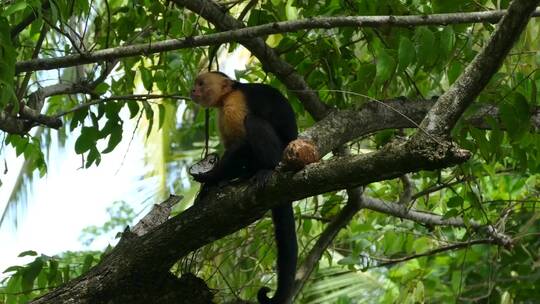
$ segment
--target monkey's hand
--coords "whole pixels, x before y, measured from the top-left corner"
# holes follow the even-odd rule
[[[215,168],[219,160],[219,156],[214,153],[208,155],[200,161],[192,165],[189,169],[189,174],[197,181],[201,183],[205,182],[211,179],[213,175],[213,171]]]

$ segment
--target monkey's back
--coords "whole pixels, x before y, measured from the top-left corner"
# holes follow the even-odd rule
[[[291,141],[297,138],[298,134],[296,121],[294,112],[286,97],[278,90],[266,84],[250,83],[235,83],[234,88],[239,90],[244,94],[250,113],[255,115],[267,121],[272,125],[283,142],[286,146]]]

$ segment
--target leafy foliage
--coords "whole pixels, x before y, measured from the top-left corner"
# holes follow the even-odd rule
[[[10,277],[3,280],[0,289],[0,301],[7,304],[26,303],[31,299],[39,295],[47,292],[57,287],[86,272],[99,261],[100,253],[94,252],[67,252],[59,256],[51,257],[43,255],[39,255],[33,251],[27,251],[21,253],[18,257],[35,257],[33,261],[23,266],[13,266],[5,270],[4,273],[9,273]]]
[[[540,277],[538,272],[540,223],[537,208],[540,186],[540,135],[530,122],[531,114],[539,106],[540,66],[538,20],[532,22],[501,68],[453,132],[453,139],[462,147],[471,151],[474,157],[464,165],[435,172],[419,172],[410,175],[413,195],[408,207],[449,218],[459,216],[465,220],[467,228],[433,227],[366,210],[361,211],[339,235],[326,253],[300,298],[298,303],[368,303],[525,302],[539,298]],[[111,63],[115,71],[81,94],[50,96],[42,113],[53,115],[99,98],[120,97],[81,108],[62,116],[65,126],[57,134],[61,140],[76,136],[75,153],[83,155],[85,168],[96,165],[122,141],[128,140],[122,132],[127,123],[136,124],[152,148],[148,162],[159,162],[154,173],[164,180],[182,180],[182,183],[162,182],[162,188],[195,195],[197,188],[186,179],[186,166],[200,155],[204,139],[204,115],[197,107],[169,97],[159,99],[131,98],[137,94],[188,95],[193,78],[201,68],[208,66],[209,48],[198,48],[123,59],[105,64],[82,66],[57,70],[56,81],[83,84],[98,80]],[[294,32],[267,37],[266,41],[297,71],[328,105],[338,108],[356,108],[369,101],[402,96],[412,99],[430,98],[441,94],[453,83],[484,44],[494,28],[489,23],[413,27],[343,28]],[[15,62],[30,59],[42,28],[52,25],[40,50],[40,57],[58,57],[92,49],[101,49],[135,43],[146,43],[215,32],[215,28],[193,14],[162,1],[88,1],[52,0],[49,9],[41,9],[42,2],[17,0],[0,7],[0,109],[17,112],[16,94],[23,75],[15,76]],[[195,271],[214,288],[228,287],[216,296],[224,302],[237,296],[252,298],[261,284],[275,279],[272,275],[276,256],[270,219],[264,219],[250,227],[207,246],[195,255],[173,267],[173,272]],[[402,15],[476,11],[507,7],[508,1],[483,0],[435,1],[419,0],[349,1],[273,0],[258,2],[244,19],[248,26],[318,16],[367,15]],[[36,259],[27,265],[12,267],[0,291],[0,302],[21,303],[86,271],[98,258],[97,254],[69,254],[56,257],[39,256],[29,251]],[[303,200],[295,205],[302,258],[306,256],[316,239],[347,201],[347,193],[340,191]],[[47,173],[44,153],[51,141],[51,132],[46,129],[36,136],[8,135],[4,143],[26,158],[41,175]],[[489,224],[512,236],[517,243],[513,248],[498,247],[492,244],[471,245],[399,262],[401,258],[422,254],[453,244],[461,244],[486,237],[470,228],[471,223]],[[373,151],[398,136],[408,136],[417,130],[386,130],[349,144],[355,154]],[[399,200],[404,186],[396,179],[366,186],[366,194],[392,203]],[[264,81],[285,91],[283,86],[252,57],[244,70],[236,70],[236,78],[245,81]],[[472,125],[469,120],[482,105],[497,107],[500,119],[487,119],[481,127]],[[296,112],[301,128],[307,128],[315,123],[292,92],[286,92]],[[53,73],[33,73],[25,96],[37,90]],[[12,40],[10,30],[35,11],[39,12],[30,25]],[[247,2],[232,2],[229,12],[238,18]],[[219,48],[220,59],[240,47],[235,42]],[[68,34],[72,29],[81,34],[81,45],[74,44]],[[106,227],[93,227],[86,231],[96,234],[109,231]],[[212,148],[217,141],[215,125],[211,122]],[[118,217],[112,227],[125,223]]]

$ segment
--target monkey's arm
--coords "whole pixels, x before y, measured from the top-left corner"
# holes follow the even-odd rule
[[[233,145],[226,150],[225,151],[222,157],[212,169],[207,172],[197,173],[196,175],[192,174],[195,180],[201,183],[207,183],[214,184],[221,181],[225,181],[240,177],[246,173],[246,166],[245,162],[249,147],[244,141]]]

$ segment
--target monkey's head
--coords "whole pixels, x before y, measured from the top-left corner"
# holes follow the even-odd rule
[[[192,100],[203,107],[217,107],[221,106],[222,98],[233,90],[232,86],[234,82],[226,75],[220,72],[208,72],[201,74],[196,78],[191,94]]]

